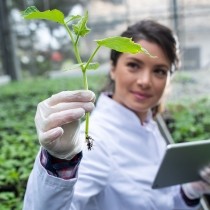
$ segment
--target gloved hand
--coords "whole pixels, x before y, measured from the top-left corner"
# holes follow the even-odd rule
[[[203,181],[199,181],[190,183],[183,184],[182,187],[183,190],[186,196],[190,199],[194,199],[202,197],[205,194],[210,194],[210,165],[209,165],[200,171],[200,175]]]
[[[57,94],[53,95],[49,98],[39,103],[37,107],[37,111],[35,117],[35,123],[37,131],[40,144],[53,156],[62,159],[70,159],[81,151],[84,143],[84,139],[79,139],[80,118],[84,116],[85,112],[91,112],[94,107],[95,94],[91,91],[80,90],[76,91],[64,91]]]

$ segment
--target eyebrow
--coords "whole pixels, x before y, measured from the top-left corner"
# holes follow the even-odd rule
[[[132,60],[138,63],[145,63],[143,61],[132,57],[127,57],[126,60]]]
[[[163,64],[158,64],[154,66],[157,66],[155,67],[162,68],[167,68],[165,69],[170,70],[170,66]]]
[[[141,60],[131,57],[127,57],[126,60],[132,60],[138,63],[142,64],[145,63]],[[164,68],[171,69],[169,68],[171,67],[166,64],[156,64],[155,67]]]

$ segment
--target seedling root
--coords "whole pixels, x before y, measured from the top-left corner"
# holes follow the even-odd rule
[[[91,150],[93,146],[93,142],[94,140],[91,136],[87,135],[86,137],[86,141],[88,150]]]

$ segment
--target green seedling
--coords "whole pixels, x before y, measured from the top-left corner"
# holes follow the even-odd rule
[[[56,9],[43,11],[43,12],[39,11],[35,6],[31,6],[21,13],[25,19],[43,19],[55,22],[64,26],[70,38],[73,47],[75,58],[76,56],[77,63],[69,68],[70,69],[80,68],[82,72],[83,77],[84,89],[88,90],[87,70],[96,70],[100,65],[96,62],[92,62],[94,57],[98,51],[101,47],[105,47],[124,53],[130,53],[134,54],[139,53],[145,53],[151,56],[146,49],[145,49],[140,45],[132,41],[132,39],[130,38],[118,36],[110,37],[104,39],[96,40],[95,41],[97,45],[95,49],[86,62],[82,61],[79,50],[79,40],[87,35],[91,31],[87,26],[88,18],[88,14],[87,10],[83,16],[78,15],[74,15],[66,17],[64,15],[61,11]],[[91,150],[93,143],[93,139],[89,136],[88,132],[89,128],[89,113],[86,113],[85,120],[86,120],[85,133],[85,140],[87,144],[88,149]]]

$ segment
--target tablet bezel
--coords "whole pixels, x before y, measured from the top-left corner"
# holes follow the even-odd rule
[[[201,140],[181,143],[171,144],[167,145],[165,154],[162,160],[154,180],[152,186],[153,189],[156,189],[184,183],[196,181],[200,180],[199,171],[206,165],[210,163],[210,139],[206,140]]]

